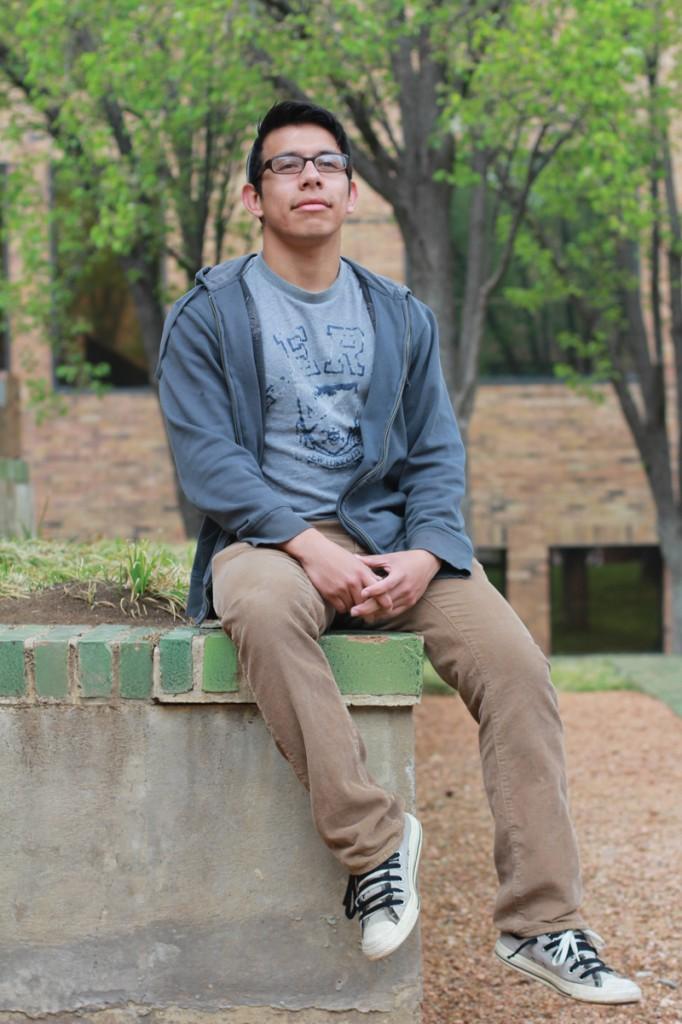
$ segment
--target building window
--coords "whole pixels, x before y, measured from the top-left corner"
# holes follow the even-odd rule
[[[663,636],[663,571],[659,548],[654,546],[615,546],[611,547],[568,547],[551,549],[552,652],[558,654],[657,652],[662,650]]]
[[[483,547],[476,550],[476,557],[483,567],[489,580],[503,596],[506,596],[506,590],[507,554],[506,549],[500,548]]]
[[[54,353],[55,387],[60,388],[78,387],[79,379],[71,380],[58,373],[58,368],[70,364],[76,367],[82,360],[95,365],[108,364],[109,370],[101,379],[103,383],[116,388],[149,388],[149,377],[141,331],[128,280],[114,252],[94,248],[88,241],[88,233],[97,213],[89,207],[80,190],[77,213],[70,188],[53,169],[51,175],[51,203],[56,214],[52,242],[52,248],[57,300]]]

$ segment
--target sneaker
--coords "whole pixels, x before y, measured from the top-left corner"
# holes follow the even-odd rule
[[[601,960],[597,952],[605,943],[594,931],[577,929],[548,933],[526,939],[504,932],[495,945],[495,955],[510,967],[551,987],[563,994],[583,1001],[606,1004],[616,1004],[634,1002],[641,1000],[641,990],[634,982],[618,974]]]
[[[417,874],[422,842],[422,830],[419,822],[412,814],[406,813],[403,837],[398,851],[372,870],[360,875],[350,875],[344,901],[346,916],[351,919],[359,912],[362,929],[362,951],[371,961],[383,958],[394,952],[408,937],[417,921],[420,909],[420,902],[417,884]]]

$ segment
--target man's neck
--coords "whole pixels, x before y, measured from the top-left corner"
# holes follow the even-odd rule
[[[319,246],[308,246],[300,249],[282,245],[279,239],[263,238],[263,258],[270,269],[290,283],[310,292],[320,292],[330,288],[338,276],[340,261],[340,244],[331,246],[327,243]]]

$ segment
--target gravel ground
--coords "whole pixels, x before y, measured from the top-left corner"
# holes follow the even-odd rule
[[[529,982],[491,957],[496,934],[490,917],[497,883],[492,861],[492,823],[481,782],[476,727],[458,698],[427,695],[416,710],[418,810],[424,827],[425,844],[420,873],[423,908],[421,925],[424,960],[423,1024],[537,1024],[551,1020],[555,1024],[605,1022],[612,1024],[682,1024],[682,720],[660,701],[635,692],[561,694],[560,701],[565,728],[571,803],[579,837],[586,897],[583,909],[591,927],[606,940],[605,961],[635,979],[643,990],[642,1003],[619,1007],[595,1007],[565,998],[536,982]]]

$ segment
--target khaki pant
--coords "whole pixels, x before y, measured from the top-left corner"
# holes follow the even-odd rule
[[[525,936],[585,925],[578,911],[581,895],[579,859],[567,801],[562,728],[546,659],[508,603],[489,582],[480,564],[475,561],[471,577],[433,580],[418,603],[407,612],[382,622],[381,628],[423,633],[427,654],[443,679],[457,690],[478,725],[483,778],[495,825],[494,856],[500,885],[493,918],[498,928]],[[342,699],[318,639],[331,625],[336,613],[314,587],[297,561],[278,549],[237,542],[216,555],[212,564],[214,605],[223,627],[237,646],[240,664],[276,744],[310,794],[314,823],[323,841],[349,873],[359,874],[376,866],[398,849],[403,827],[403,801],[382,789],[367,772],[365,746]],[[347,550],[364,551],[336,521],[314,524]]]

